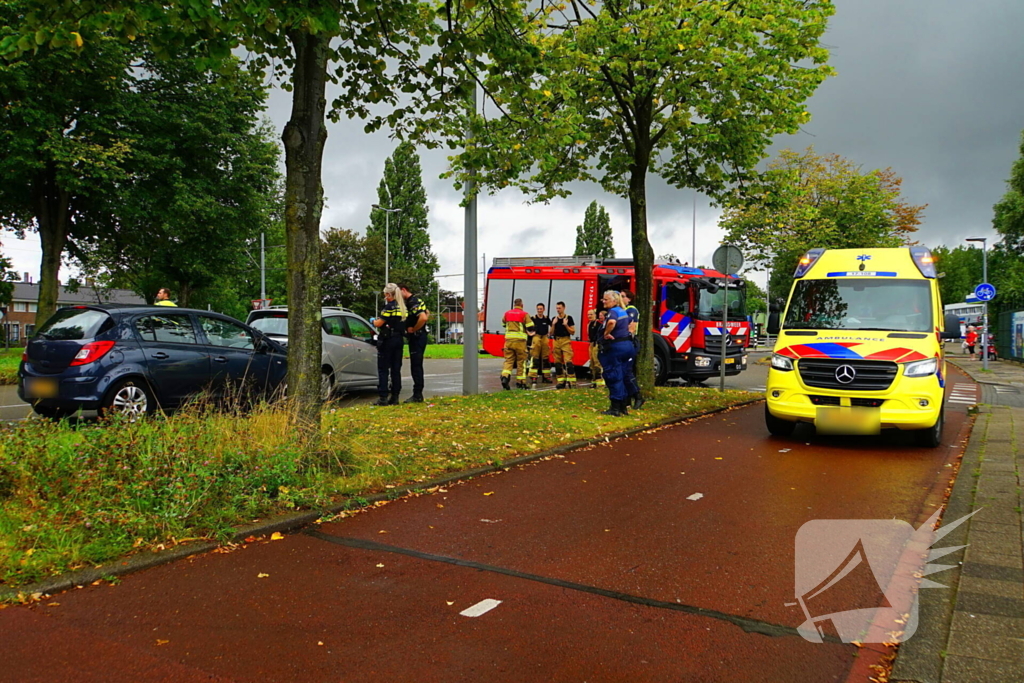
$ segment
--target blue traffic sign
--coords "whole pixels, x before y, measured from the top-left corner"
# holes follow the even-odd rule
[[[988,283],[982,283],[975,287],[975,294],[978,300],[983,301],[989,301],[995,298],[996,292],[996,288],[992,285]]]

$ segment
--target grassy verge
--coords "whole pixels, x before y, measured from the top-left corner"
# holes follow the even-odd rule
[[[604,433],[725,406],[753,397],[750,393],[681,388],[660,388],[656,400],[624,419],[599,415],[606,406],[605,392],[583,390],[568,392],[513,392],[439,399],[431,403],[390,408],[363,406],[325,410],[318,458],[305,457],[284,413],[267,407],[241,417],[195,410],[133,424],[61,423],[32,420],[0,428],[0,585],[17,586],[79,567],[107,562],[141,549],[151,549],[197,538],[226,539],[234,525],[297,509],[319,509],[334,501],[378,491],[394,485],[426,481],[446,473],[498,462]]]
[[[19,348],[13,348],[6,351],[0,346],[0,385],[13,385],[18,383],[17,373],[23,349]]]
[[[424,359],[459,359],[463,358],[463,346],[460,344],[428,344],[425,350]],[[405,359],[409,357],[409,350],[407,345],[404,352]]]

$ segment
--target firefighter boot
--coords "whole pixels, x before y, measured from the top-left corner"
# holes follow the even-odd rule
[[[506,375],[502,375],[501,380],[501,384],[504,390],[510,390],[510,376]]]

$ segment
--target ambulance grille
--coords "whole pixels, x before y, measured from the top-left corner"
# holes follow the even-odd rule
[[[897,364],[893,362],[844,359],[817,359],[805,358],[797,361],[797,367],[804,384],[810,387],[862,391],[878,391],[888,389],[897,374]],[[854,377],[851,382],[840,382],[837,378],[837,370],[843,366],[848,366],[853,369]]]

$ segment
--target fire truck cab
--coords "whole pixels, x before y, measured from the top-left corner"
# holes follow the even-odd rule
[[[739,278],[714,271],[658,261],[653,268],[653,330],[656,382],[662,384],[674,377],[694,384],[720,374],[722,343],[726,345],[726,375],[735,375],[746,369],[752,326],[746,314],[745,282]],[[584,367],[589,359],[589,346],[587,310],[603,308],[601,297],[606,290],[635,290],[635,274],[632,259],[600,259],[589,256],[495,258],[487,274],[483,341],[484,351],[499,357],[503,355],[504,335],[502,316],[517,298],[522,299],[525,311],[534,316],[537,303],[544,304],[550,314],[561,300],[575,321],[574,366]],[[727,331],[723,330],[723,316],[727,316]]]

